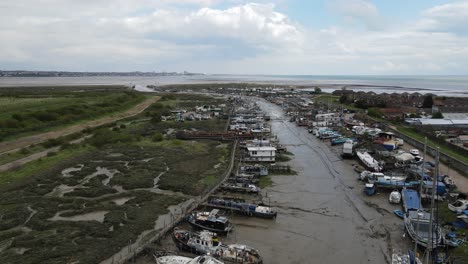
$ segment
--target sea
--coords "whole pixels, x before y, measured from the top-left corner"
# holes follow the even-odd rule
[[[468,75],[446,75],[442,76],[426,75],[411,76],[407,75],[403,76],[399,75],[369,75],[367,76],[361,75],[251,75],[206,74],[202,75],[183,75],[150,77],[132,76],[109,76],[87,77],[0,77],[0,87],[23,86],[80,85],[134,85],[140,90],[145,91],[147,85],[190,84],[205,83],[250,83],[269,84],[273,87],[296,86],[301,86],[307,89],[313,89],[319,87],[326,92],[331,92],[338,89],[347,89],[357,91],[372,91],[378,93],[391,93],[418,92],[422,94],[430,93],[441,96],[445,96],[468,97]]]

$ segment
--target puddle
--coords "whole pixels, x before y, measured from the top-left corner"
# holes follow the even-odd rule
[[[218,169],[221,165],[221,163],[216,164],[214,165],[214,169]]]
[[[61,171],[62,177],[69,178],[69,177],[73,177],[74,175],[71,174],[72,172],[81,171],[84,166],[84,164],[78,164],[77,166],[79,167],[73,167],[65,169]]]
[[[61,211],[56,213],[52,218],[47,219],[47,220],[52,221],[97,221],[101,223],[103,223],[105,216],[109,211],[97,211],[78,215],[67,217],[63,217],[59,215],[66,212],[70,212],[70,210],[64,210],[66,211]]]
[[[108,157],[121,157],[125,155],[122,153],[111,153],[106,156]]]
[[[96,168],[97,171],[93,174],[91,174],[95,176],[94,177],[98,175],[104,175],[108,177],[107,179],[102,180],[102,184],[106,186],[108,185],[110,181],[114,176],[115,174],[119,172],[118,170],[114,169],[108,170],[110,169],[99,167]]]
[[[136,197],[123,197],[121,198],[114,199],[112,200],[116,205],[120,205],[119,206],[124,204],[128,201]]]
[[[75,191],[73,190],[79,186],[69,186],[64,184],[60,184],[60,185],[55,187],[54,190],[49,193],[45,194],[45,196],[49,196],[62,197],[65,195],[63,194],[69,193]]]
[[[29,248],[14,248],[15,253],[19,255],[23,255],[25,252],[29,250]]]
[[[147,158],[149,159],[145,159],[141,160],[141,161],[146,163],[154,159],[155,158]]]

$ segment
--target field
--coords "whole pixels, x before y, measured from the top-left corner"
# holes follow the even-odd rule
[[[84,89],[81,87],[71,87],[66,90],[55,89],[53,90],[42,88],[22,88],[17,91],[12,89],[4,88],[0,89],[0,141],[9,140],[20,137],[52,130],[67,125],[73,124],[122,111],[144,100],[147,97],[143,94],[131,91],[123,87],[112,87],[112,92],[100,89]]]
[[[184,122],[161,122],[158,118],[178,106],[188,109],[200,104],[215,104],[220,102],[211,98],[191,96],[163,97],[162,100],[138,115],[109,125],[87,131],[93,136],[78,144],[65,147],[55,154],[29,163],[16,170],[2,173],[0,177],[0,263],[97,263],[108,258],[147,231],[155,230],[158,217],[168,213],[168,207],[177,205],[203,193],[219,182],[227,167],[232,143],[206,140],[194,141],[183,141],[174,139],[169,131],[177,129],[214,129],[222,132],[226,125],[226,120],[218,119]]]

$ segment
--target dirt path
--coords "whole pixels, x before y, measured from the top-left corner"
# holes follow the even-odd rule
[[[114,122],[118,120],[133,116],[138,114],[144,111],[148,107],[159,100],[161,96],[155,96],[150,98],[128,110],[123,112],[117,113],[104,117],[79,124],[56,130],[36,135],[30,136],[25,137],[14,140],[3,142],[0,143],[0,155],[5,153],[23,148],[28,146],[46,141],[46,140],[68,135],[79,132],[86,128],[91,127],[95,127]]]

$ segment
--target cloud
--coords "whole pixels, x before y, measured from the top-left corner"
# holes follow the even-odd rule
[[[297,22],[270,3],[246,3],[242,0],[229,0],[220,6],[221,0],[156,1],[150,0],[85,0],[81,1],[61,0],[50,0],[36,1],[18,0],[0,3],[0,68],[106,71],[119,70],[125,71],[184,70],[214,73],[288,74],[464,74],[468,66],[468,39],[456,25],[465,19],[464,1],[438,6],[423,11],[405,24],[394,27],[379,26],[383,19],[378,9],[367,1],[358,0],[346,1],[335,1],[328,7],[354,23],[331,25],[321,29],[311,26],[307,28]]]
[[[423,17],[416,25],[416,29],[425,31],[436,32],[451,32],[457,34],[468,34],[468,1],[462,1],[458,2],[435,6],[422,12]]]
[[[328,6],[329,9],[339,14],[345,18],[346,22],[357,23],[363,23],[367,29],[374,30],[382,29],[384,25],[383,20],[376,6],[373,4],[365,0],[334,0],[329,3]]]

